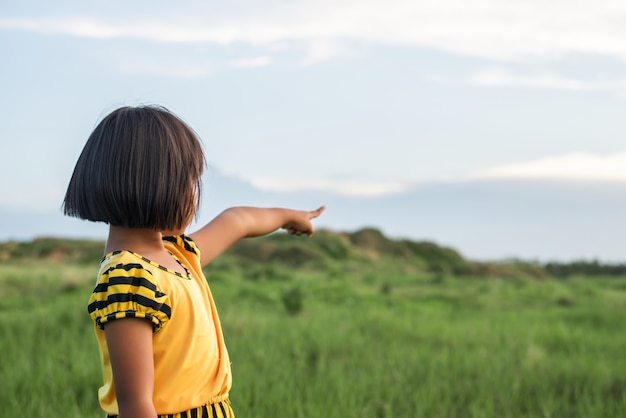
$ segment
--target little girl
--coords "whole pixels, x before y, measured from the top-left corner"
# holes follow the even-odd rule
[[[95,324],[95,331],[100,350],[104,384],[99,391],[100,406],[111,417],[129,418],[160,417],[234,417],[228,397],[231,386],[231,367],[216,307],[201,268],[239,239],[267,234],[280,228],[297,235],[314,233],[311,221],[323,212],[324,207],[311,211],[241,207],[227,209],[201,229],[186,236],[184,232],[196,213],[200,199],[200,181],[205,163],[200,141],[192,129],[172,113],[162,107],[143,106],[118,108],[102,120],[90,136],[78,160],[63,202],[65,215],[109,224],[109,233],[95,288],[89,300],[88,311]]]

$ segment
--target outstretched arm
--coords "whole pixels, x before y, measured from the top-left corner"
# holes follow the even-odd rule
[[[313,211],[304,211],[280,208],[235,207],[227,209],[201,229],[190,235],[200,250],[202,266],[207,264],[241,238],[261,236],[282,228],[292,234],[299,235],[305,234],[309,236],[313,234],[314,229],[311,221],[322,213],[326,207],[323,206]]]

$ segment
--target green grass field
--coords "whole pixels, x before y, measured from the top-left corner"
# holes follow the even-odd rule
[[[231,398],[237,417],[555,417],[626,417],[626,278],[514,279],[458,277],[422,272],[387,262],[376,268],[355,263],[336,264],[332,269],[289,269],[283,265],[272,264],[238,267],[227,257],[206,270],[220,312],[235,375]],[[97,265],[23,259],[0,264],[0,415],[8,417],[102,417],[95,396],[101,380],[97,349],[86,307]],[[291,315],[285,301],[296,301]]]

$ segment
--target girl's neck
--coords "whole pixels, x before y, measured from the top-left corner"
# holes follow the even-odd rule
[[[140,254],[148,253],[161,252],[165,252],[161,232],[149,229],[131,228],[113,226],[109,226],[109,233],[105,248],[105,254],[117,250],[128,250],[136,252]]]
[[[105,254],[118,250],[122,250],[131,251],[159,265],[182,275],[188,274],[188,270],[167,251],[164,245],[161,232],[149,229],[127,228],[110,226],[109,230],[109,234],[105,248]]]

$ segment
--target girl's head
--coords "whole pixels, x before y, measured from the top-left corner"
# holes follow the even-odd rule
[[[68,187],[63,204],[65,214],[83,219],[129,228],[148,228],[161,231],[180,230],[187,226],[196,212],[200,199],[201,176],[205,165],[205,161],[200,141],[196,133],[184,122],[165,108],[154,106],[121,107],[104,118],[91,134],[78,160]]]

